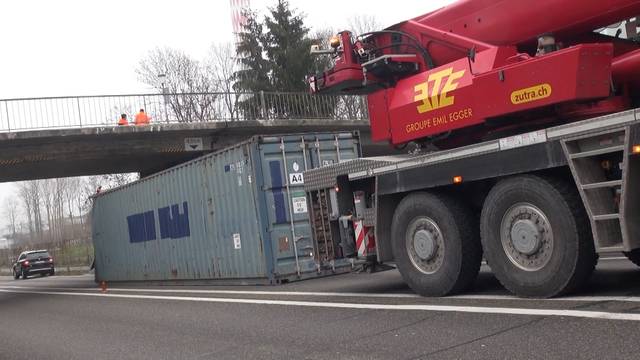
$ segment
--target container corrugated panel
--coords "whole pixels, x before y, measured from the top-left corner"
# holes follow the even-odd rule
[[[347,133],[257,137],[222,151],[210,154],[117,189],[105,192],[95,197],[93,211],[93,238],[96,255],[96,280],[101,281],[236,279],[261,279],[271,282],[291,276],[295,277],[302,273],[312,274],[317,268],[302,175],[305,170],[360,157],[360,147],[357,134]]]

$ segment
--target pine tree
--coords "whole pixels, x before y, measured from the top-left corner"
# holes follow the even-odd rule
[[[311,41],[307,36],[309,29],[304,26],[304,20],[302,16],[294,13],[286,0],[278,0],[275,7],[269,9],[270,15],[265,18],[265,26],[267,31],[264,38],[264,47],[272,68],[272,83],[276,91],[286,92],[307,90],[305,79],[313,64],[313,59],[309,52]]]
[[[317,72],[318,68],[325,64],[326,60],[312,57],[309,52],[312,41],[308,35],[309,30],[304,24],[304,17],[291,9],[287,0],[278,0],[274,7],[269,9],[269,13],[264,19],[264,24],[258,21],[255,13],[246,12],[247,21],[239,38],[237,52],[241,68],[235,75],[236,83],[234,87],[235,91],[260,92],[270,92],[261,96],[248,96],[238,104],[246,117],[255,118],[261,117],[294,118],[307,117],[311,114],[322,117],[331,116],[335,110],[336,98],[314,98],[312,102],[304,95],[284,95],[280,93],[306,93],[309,89],[305,78],[310,74]]]
[[[309,30],[304,24],[304,17],[290,8],[288,0],[277,0],[276,6],[269,9],[269,15],[265,17],[265,27],[267,31],[264,38],[264,47],[271,66],[271,79],[274,90],[281,92],[307,92],[309,88],[305,78],[310,74],[316,72],[320,58],[312,57],[309,50],[313,40],[308,36]],[[333,112],[335,98],[327,99],[315,97],[311,102],[303,96],[299,97],[289,96],[286,102],[278,101],[277,97],[273,99],[274,105],[270,107],[270,111],[281,117],[295,118],[308,117],[309,115],[326,116]]]
[[[273,91],[269,75],[270,69],[270,65],[268,61],[264,56],[264,50],[263,45],[264,41],[263,26],[258,20],[255,12],[245,11],[243,14],[247,20],[243,27],[242,32],[238,34],[239,43],[236,46],[236,53],[241,68],[234,73],[234,90],[238,92],[244,92],[257,93],[263,91]],[[244,96],[238,105],[246,118],[261,118],[262,106],[260,97],[253,95]]]

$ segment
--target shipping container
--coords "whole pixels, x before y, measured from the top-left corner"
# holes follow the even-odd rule
[[[347,270],[353,263],[336,253],[329,259],[318,254],[318,245],[312,237],[312,229],[304,186],[303,171],[358,158],[361,154],[358,132],[272,136],[257,136],[234,146],[196,159],[124,186],[98,194],[93,199],[92,222],[95,251],[96,281],[146,281],[224,280],[234,283],[274,283],[311,277]]]

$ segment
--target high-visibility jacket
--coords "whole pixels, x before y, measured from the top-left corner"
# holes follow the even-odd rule
[[[128,124],[128,120],[126,118],[122,117],[121,117],[118,122],[118,125],[123,126],[129,125]]]
[[[145,113],[143,112],[139,112],[135,117],[135,125],[148,125],[150,121],[150,117]]]

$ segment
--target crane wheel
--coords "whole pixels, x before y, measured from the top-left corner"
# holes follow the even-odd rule
[[[589,222],[581,200],[572,181],[551,177],[532,175],[521,175],[500,181],[493,187],[485,200],[480,221],[480,232],[485,257],[494,274],[506,289],[520,296],[544,298],[557,296],[575,291],[588,280],[595,267],[597,260]]]
[[[472,286],[478,274],[482,257],[477,218],[468,207],[449,196],[424,192],[416,192],[408,195],[401,201],[395,211],[392,222],[392,248],[397,267],[406,283],[417,293],[423,296],[442,296],[462,292]]]

